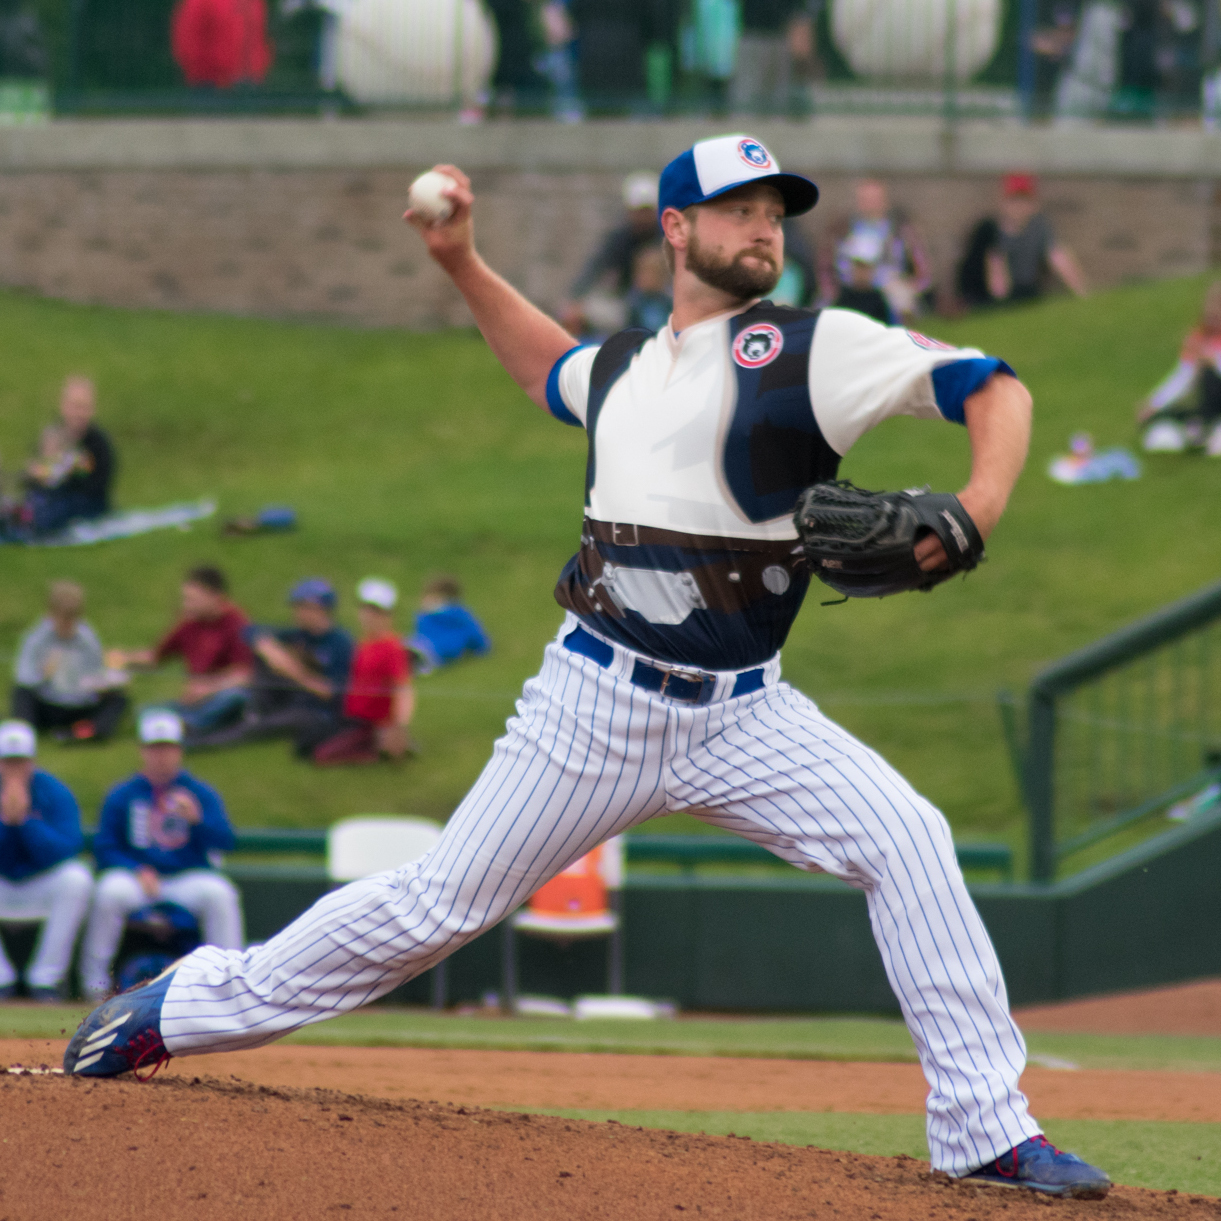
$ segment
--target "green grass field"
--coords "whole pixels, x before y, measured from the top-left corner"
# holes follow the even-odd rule
[[[847,1061],[916,1062],[916,1050],[902,1021],[873,1017],[717,1018],[696,1016],[670,1021],[583,1020],[438,1014],[425,1009],[378,1005],[305,1028],[287,1037],[284,1042],[318,1046],[382,1046],[774,1058]],[[1087,1069],[1148,1070],[1221,1073],[1221,1037],[1167,1036],[1120,1036],[1032,1031],[1026,1037],[1032,1062],[1046,1056]],[[54,1038],[73,1030],[88,1010],[78,1006],[56,1007],[17,1005],[0,1007],[0,1038]]]
[[[213,524],[80,550],[0,549],[0,656],[9,657],[22,630],[38,615],[47,580],[68,575],[87,585],[91,618],[107,643],[137,645],[153,640],[173,616],[179,574],[189,564],[214,560],[230,571],[239,601],[257,620],[279,619],[287,586],[302,574],[325,574],[347,591],[362,574],[384,573],[411,595],[433,570],[456,571],[495,639],[494,655],[421,681],[417,731],[424,753],[404,765],[321,773],[290,760],[282,743],[202,757],[193,767],[222,790],[237,822],[248,825],[316,825],[358,811],[411,812],[444,818],[477,775],[520,687],[560,619],[550,594],[555,575],[578,542],[584,437],[535,411],[500,370],[477,335],[461,332],[431,335],[82,307],[0,293],[0,325],[7,342],[0,378],[0,455],[10,469],[25,457],[69,370],[97,377],[104,421],[122,451],[118,501],[128,507],[214,494],[226,515],[284,501],[299,509],[302,529],[290,536],[222,539]],[[1156,457],[1139,483],[1068,489],[1050,484],[1043,468],[1075,428],[1089,428],[1100,444],[1132,443],[1131,404],[1167,368],[1198,305],[1203,282],[1191,280],[1122,289],[1087,301],[1055,300],[1021,311],[928,325],[940,338],[979,345],[1007,357],[1035,391],[1037,417],[1032,459],[981,571],[931,595],[825,608],[811,596],[785,651],[785,674],[886,755],[945,809],[960,839],[1005,838],[1022,850],[1022,818],[993,702],[999,686],[1021,687],[1041,664],[1217,576],[1213,512],[1221,465],[1201,458]],[[843,471],[866,486],[959,486],[967,466],[962,429],[894,420],[861,442]],[[44,763],[75,786],[90,821],[106,788],[135,765],[130,739],[101,748],[45,748]],[[167,672],[139,679],[134,695],[143,702],[171,694],[177,677]],[[695,829],[694,820],[679,814],[667,829]]]

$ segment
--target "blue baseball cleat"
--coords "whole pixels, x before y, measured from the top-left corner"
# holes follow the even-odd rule
[[[962,1181],[1026,1189],[1059,1196],[1096,1200],[1105,1196],[1113,1184],[1105,1172],[1085,1162],[1075,1155],[1058,1150],[1040,1134],[1023,1142],[1004,1155],[963,1177]]]
[[[63,1066],[65,1074],[110,1077],[131,1071],[141,1080],[147,1080],[171,1058],[163,1043],[159,1023],[162,1004],[175,970],[176,963],[148,982],[103,1002],[82,1022],[65,1052]],[[140,1070],[149,1070],[143,1077]]]

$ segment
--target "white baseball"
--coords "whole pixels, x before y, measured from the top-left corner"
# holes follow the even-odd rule
[[[427,171],[415,179],[409,188],[408,201],[411,210],[424,220],[434,223],[446,220],[453,211],[453,202],[442,193],[451,190],[458,185],[452,177],[439,171]]]

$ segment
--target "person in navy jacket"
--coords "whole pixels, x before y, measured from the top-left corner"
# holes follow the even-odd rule
[[[54,1004],[62,999],[62,990],[79,929],[88,907],[93,884],[89,870],[75,858],[83,847],[79,808],[71,791],[61,781],[35,767],[36,739],[33,728],[23,720],[0,721],[0,920],[42,923],[37,945],[26,973],[26,985],[33,999]],[[17,994],[17,973],[0,945],[0,999],[10,999]]]
[[[82,979],[87,996],[98,997],[112,991],[111,969],[128,914],[150,902],[169,901],[188,909],[201,921],[206,942],[227,949],[242,949],[244,941],[240,900],[234,885],[213,866],[217,854],[233,848],[236,840],[220,796],[215,790],[182,769],[183,721],[174,711],[152,708],[139,718],[142,770],[110,791],[103,804],[93,848],[99,875],[81,960]]]

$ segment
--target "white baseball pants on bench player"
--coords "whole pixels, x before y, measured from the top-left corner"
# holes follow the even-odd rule
[[[134,871],[122,867],[104,870],[99,877],[82,950],[80,970],[84,989],[89,996],[111,991],[113,961],[120,945],[127,917],[134,911],[153,901],[143,890]],[[162,877],[159,898],[186,908],[201,922],[204,939],[210,944],[229,949],[239,949],[244,945],[243,924],[240,897],[232,881],[211,869],[193,869]]]
[[[42,923],[33,956],[25,971],[27,984],[32,987],[58,987],[68,972],[78,931],[87,911],[93,889],[93,878],[87,867],[77,860],[69,860],[17,882],[0,877],[0,922]],[[0,987],[16,983],[17,974],[0,944]]]
[[[810,700],[779,680],[779,659],[767,663],[763,690],[729,699],[735,675],[721,675],[710,705],[688,706],[651,694],[628,681],[638,655],[617,646],[609,668],[563,647],[560,641],[577,623],[571,616],[524,693],[486,769],[450,820],[439,845],[417,863],[334,890],[265,944],[237,953],[204,946],[183,960],[167,991],[160,1023],[166,1047],[174,1056],[255,1047],[302,1026],[366,1004],[439,961],[520,906],[539,886],[602,841],[656,815],[682,809],[763,845],[798,868],[823,870],[866,892],[873,931],[929,1081],[928,1132],[933,1166],[961,1175],[1039,1132],[1017,1084],[1026,1059],[1022,1037],[1009,1016],[1004,985],[992,945],[963,883],[944,818],[876,754],[824,717]]]

